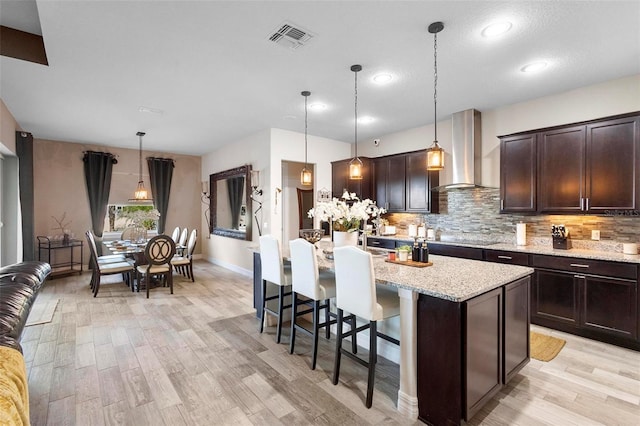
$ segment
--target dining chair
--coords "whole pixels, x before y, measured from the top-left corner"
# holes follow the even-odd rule
[[[368,409],[372,406],[373,389],[375,377],[375,365],[377,361],[377,336],[396,344],[400,344],[398,340],[378,332],[376,322],[400,315],[400,303],[396,288],[380,285],[376,285],[372,257],[371,253],[352,246],[334,248],[334,261],[336,280],[336,296],[337,318],[336,345],[334,363],[333,385],[338,385],[341,359],[341,354],[345,355],[368,368],[368,376],[366,400],[365,404]],[[342,348],[342,340],[353,332],[357,333],[369,329],[369,356],[367,361],[349,352]],[[346,333],[342,333],[343,319],[345,311],[369,322]]]
[[[327,339],[330,339],[330,324],[335,324],[335,320],[331,321],[330,304],[330,299],[335,298],[336,292],[335,276],[333,272],[318,269],[316,247],[302,238],[298,238],[289,242],[291,258],[292,284],[292,291],[291,332],[289,353],[293,355],[297,330],[313,338],[311,370],[315,370],[317,357],[318,337],[321,328],[325,329]],[[298,318],[312,312],[312,327],[310,331],[298,322]],[[325,321],[320,324],[320,312],[324,309]],[[311,308],[298,311],[299,305],[305,305]]]
[[[291,270],[290,266],[285,269],[279,242],[273,235],[263,235],[259,239],[262,274],[262,303],[260,321],[260,333],[262,333],[264,328],[265,314],[271,314],[277,318],[276,342],[280,344],[281,336],[282,322],[284,309],[291,309],[291,304],[285,305],[285,297],[291,295],[291,291],[284,291],[291,288]],[[267,281],[277,286],[278,290],[277,295],[267,296]],[[276,310],[269,308],[267,302],[277,299],[278,303]]]
[[[176,243],[176,249],[177,251],[181,256],[184,255],[184,251],[186,247],[187,238],[189,234],[188,235],[188,230],[185,226],[181,231],[179,239]]]
[[[193,267],[192,260],[193,262],[193,253],[196,245],[197,239],[197,230],[193,229],[189,237],[186,248],[186,253],[182,256],[177,255],[172,258],[171,263],[174,268],[181,271],[181,273],[191,279],[192,282],[194,282]]]
[[[92,275],[90,285],[93,292],[93,297],[96,297],[99,291],[101,282],[101,277],[105,275],[123,274],[124,280],[128,285],[133,286],[133,279],[132,275],[134,271],[133,263],[126,261],[108,261],[100,262],[96,247],[95,241],[87,233],[87,237],[91,254],[90,261],[92,264]]]
[[[176,226],[173,231],[171,235],[171,237],[177,245],[180,234],[180,227],[178,226]]]
[[[149,298],[149,292],[151,285],[151,276],[162,276],[168,284],[170,288],[170,293],[173,294],[173,281],[171,260],[175,254],[176,247],[175,243],[171,237],[167,235],[161,234],[150,239],[146,245],[144,253],[147,263],[148,264],[136,266],[137,274],[137,291],[139,292],[143,276],[146,289],[146,297]]]
[[[97,255],[97,245],[95,236],[92,230],[87,230],[85,234],[90,250],[90,265],[94,264],[93,262],[97,261],[100,265],[113,264],[123,262],[131,263],[131,261],[122,254]],[[127,274],[123,274],[123,281],[128,285],[132,284],[130,278]],[[90,288],[94,290],[95,281],[96,277],[92,275],[90,282]],[[94,255],[94,251],[90,249],[94,248],[96,255]]]

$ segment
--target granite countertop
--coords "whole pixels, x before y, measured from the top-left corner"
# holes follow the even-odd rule
[[[432,266],[422,268],[386,262],[386,254],[373,254],[374,267],[376,279],[380,283],[414,291],[431,296],[456,302],[464,301],[533,273],[534,268],[433,255],[429,256]],[[318,258],[319,269],[333,269],[333,261],[326,259],[320,251]],[[319,243],[319,251],[332,245],[327,240]],[[383,251],[377,249],[374,253]]]
[[[467,247],[471,247],[494,250],[499,250],[532,254],[538,254],[554,256],[571,257],[588,259],[640,264],[640,255],[630,255],[615,251],[596,250],[581,248],[573,248],[566,250],[552,248],[550,238],[548,244],[531,244],[524,246],[517,246],[512,243],[503,243],[485,240],[469,241],[443,241],[439,240],[427,242],[431,244],[438,244]],[[407,235],[397,234],[390,236],[370,236],[370,238],[374,238],[398,240],[414,240]]]

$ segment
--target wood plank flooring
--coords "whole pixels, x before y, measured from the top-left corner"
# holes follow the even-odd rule
[[[408,425],[421,423],[403,417],[396,410],[399,371],[397,365],[379,357],[373,406],[370,410],[365,409],[366,370],[347,359],[343,360],[339,385],[331,385],[334,341],[320,339],[318,365],[315,371],[310,370],[310,340],[302,335],[297,339],[295,355],[288,354],[288,327],[284,331],[283,344],[275,344],[275,327],[268,327],[260,335],[252,304],[251,279],[199,260],[194,265],[196,283],[176,275],[174,296],[165,288],[153,289],[149,300],[141,293],[132,293],[121,281],[102,285],[98,297],[94,299],[88,287],[89,274],[47,281],[39,299],[60,299],[52,322],[26,327],[22,341],[29,379],[31,425],[296,425],[317,424],[340,425]],[[468,423],[474,425],[640,425],[640,353],[542,328],[534,327],[539,331],[567,339],[567,344],[556,359],[548,363],[533,361]]]

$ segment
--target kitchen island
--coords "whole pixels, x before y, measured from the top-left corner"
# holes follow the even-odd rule
[[[459,424],[462,419],[468,419],[510,379],[529,360],[529,283],[533,268],[438,256],[429,257],[434,266],[419,268],[385,262],[385,255],[374,255],[374,267],[377,282],[398,288],[400,300],[400,388],[398,392],[398,410],[410,417],[434,424]],[[260,255],[254,251],[254,281],[260,282]],[[333,262],[319,255],[319,268],[333,269]],[[504,332],[508,333],[514,338],[503,338]],[[320,248],[330,243],[320,242]]]

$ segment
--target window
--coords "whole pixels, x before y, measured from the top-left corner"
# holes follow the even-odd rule
[[[114,232],[122,232],[125,228],[138,225],[139,224],[149,231],[153,231],[157,230],[157,219],[159,216],[153,205],[130,205],[108,204],[103,229],[103,233]]]

